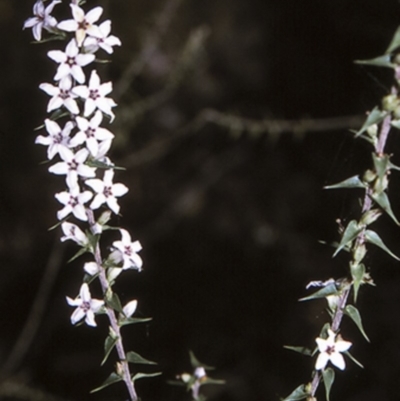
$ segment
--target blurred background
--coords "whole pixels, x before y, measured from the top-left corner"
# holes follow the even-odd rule
[[[299,303],[308,282],[346,276],[348,259],[344,253],[332,260],[332,248],[318,242],[338,240],[336,218],[345,223],[358,216],[361,193],[354,191],[323,191],[322,187],[361,172],[371,163],[368,143],[354,140],[348,129],[361,126],[366,110],[371,110],[388,91],[392,81],[391,71],[355,65],[353,61],[382,55],[400,21],[400,6],[397,0],[376,1],[262,0],[102,0],[86,2],[85,9],[101,4],[123,46],[110,57],[111,63],[97,65],[103,80],[113,80],[116,119],[110,128],[117,135],[110,157],[126,170],[117,173],[117,180],[129,186],[130,192],[120,201],[122,216],[112,222],[127,228],[143,245],[144,272],[128,271],[115,285],[124,304],[133,298],[139,299],[137,317],[153,317],[152,322],[123,329],[127,347],[158,363],[156,368],[138,367],[142,371],[163,371],[162,377],[138,381],[138,391],[144,401],[190,400],[190,394],[165,382],[190,369],[189,350],[193,351],[199,360],[216,368],[209,376],[225,380],[227,385],[203,387],[210,401],[278,400],[309,379],[314,361],[282,348],[286,344],[314,347],[314,340],[327,318],[324,301]],[[64,43],[33,44],[30,30],[22,31],[23,22],[32,14],[33,0],[0,0],[0,377],[0,398],[6,400],[120,400],[127,396],[121,384],[90,396],[88,392],[99,385],[113,369],[113,358],[101,368],[103,344],[108,331],[105,317],[97,317],[98,329],[70,326],[71,311],[64,296],[77,296],[87,255],[67,265],[77,248],[71,243],[59,244],[60,228],[49,232],[60,206],[53,195],[64,189],[62,178],[48,174],[44,147],[34,145],[36,127],[43,124],[48,96],[37,88],[41,82],[51,82],[56,66],[46,55],[47,50],[64,47]],[[371,343],[367,344],[350,320],[343,321],[342,335],[353,343],[352,354],[365,365],[364,371],[348,360],[346,372],[338,372],[331,397],[341,401],[398,400],[397,382],[400,369],[400,290],[400,265],[381,251],[371,248],[366,262],[378,287],[362,288],[358,305]],[[399,229],[385,216],[375,225],[384,242],[399,255]],[[400,215],[398,174],[393,174],[390,194],[394,212]],[[400,164],[400,141],[394,134],[387,143],[395,164]],[[67,2],[55,10],[69,19]]]

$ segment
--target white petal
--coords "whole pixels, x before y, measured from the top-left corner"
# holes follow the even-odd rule
[[[335,352],[330,355],[330,359],[333,365],[334,365],[340,369],[343,370],[345,369],[345,362],[343,357],[340,353],[336,352]]]
[[[106,202],[107,202],[108,207],[116,214],[118,214],[120,209],[120,206],[119,206],[117,201],[115,197],[108,197]]]
[[[77,22],[82,22],[85,18],[85,14],[82,8],[75,4],[72,4],[70,5],[73,17]]]
[[[43,83],[39,85],[39,88],[48,94],[48,95],[53,96],[59,95],[60,91],[57,87],[48,83]]]
[[[69,32],[75,32],[78,28],[78,24],[75,20],[71,19],[70,20],[66,20],[59,23],[58,23],[57,27],[61,30],[63,30]]]
[[[112,191],[114,196],[119,197],[124,195],[128,192],[128,188],[123,184],[121,183],[117,183],[112,186]]]
[[[326,364],[327,364],[329,359],[329,355],[326,353],[320,353],[318,356],[315,367],[316,370],[321,370],[325,368]]]
[[[99,271],[99,267],[98,267],[97,263],[93,262],[88,262],[84,264],[84,268],[85,272],[86,272],[92,276],[96,275]]]
[[[348,350],[352,345],[352,343],[347,341],[339,340],[340,341],[336,341],[335,346],[335,350],[337,350],[339,352],[343,352]]]
[[[86,21],[87,21],[92,24],[93,23],[97,21],[99,19],[103,12],[103,8],[101,7],[95,7],[86,14]]]
[[[79,65],[73,65],[70,69],[71,75],[75,78],[77,82],[81,84],[85,82],[85,76],[82,69]]]
[[[86,316],[85,321],[87,325],[94,327],[98,326],[97,325],[94,319],[94,314],[92,310],[88,310],[86,313]]]
[[[51,173],[58,175],[63,175],[68,173],[68,167],[66,163],[62,162],[59,162],[49,168],[48,171]]]
[[[123,307],[123,311],[124,315],[128,318],[131,317],[136,310],[137,306],[137,300],[132,300]]]
[[[98,179],[90,179],[85,181],[85,184],[89,186],[93,189],[98,193],[102,193],[104,189],[104,185],[102,180]]]
[[[88,285],[87,283],[83,283],[81,286],[80,291],[80,298],[81,298],[83,302],[90,302],[91,300],[91,296]]]
[[[90,93],[88,87],[84,85],[79,85],[81,86],[77,86],[72,89],[72,92],[78,96],[84,99],[88,98],[88,97]]]
[[[84,206],[80,204],[79,204],[75,206],[72,211],[75,217],[78,219],[82,221],[86,221],[88,220]]]
[[[71,316],[71,323],[74,324],[75,324],[81,320],[85,315],[85,313],[83,309],[79,307],[73,312],[73,314]]]
[[[106,200],[105,196],[102,194],[97,194],[92,202],[90,206],[91,209],[95,210],[99,208]]]

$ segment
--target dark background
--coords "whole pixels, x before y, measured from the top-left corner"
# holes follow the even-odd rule
[[[124,328],[126,346],[157,362],[163,376],[138,382],[138,391],[144,400],[190,400],[185,390],[165,384],[179,373],[190,370],[189,349],[202,361],[217,368],[210,376],[226,380],[226,385],[205,387],[211,401],[276,400],[289,394],[296,386],[309,380],[314,361],[283,349],[284,344],[315,346],[314,339],[327,319],[324,301],[297,303],[309,281],[347,275],[347,254],[331,259],[332,249],[317,242],[338,240],[336,219],[358,218],[360,192],[322,191],[322,187],[361,172],[369,166],[371,150],[365,142],[354,140],[344,119],[340,129],[282,129],[282,121],[270,129],[248,127],[240,120],[210,118],[210,109],[255,121],[312,119],[347,116],[360,116],[375,106],[391,85],[391,71],[363,67],[352,62],[377,56],[384,52],[400,20],[399,1],[353,0],[202,0],[115,0],[87,2],[86,8],[101,4],[113,22],[113,31],[124,43],[111,57],[113,63],[97,66],[104,80],[113,80],[118,106],[112,129],[116,136],[111,159],[127,169],[116,176],[131,189],[120,202],[122,217],[112,222],[127,228],[143,245],[144,272],[129,271],[116,283],[123,302],[139,298],[138,316],[153,316],[152,323]],[[67,265],[76,248],[72,243],[59,244],[60,230],[47,231],[55,222],[59,205],[53,194],[63,189],[62,178],[47,173],[44,147],[34,145],[35,128],[43,123],[48,97],[37,88],[41,82],[50,82],[56,68],[45,52],[56,47],[63,48],[64,43],[31,44],[31,32],[20,29],[31,13],[33,0],[0,0],[0,261],[0,347],[1,399],[120,400],[127,396],[122,384],[93,395],[87,395],[113,370],[113,357],[105,367],[99,367],[107,325],[105,317],[97,317],[98,329],[70,326],[69,319],[72,309],[65,303],[65,295],[75,297],[81,282],[84,257]],[[372,344],[367,344],[350,320],[343,321],[342,335],[353,343],[352,354],[365,365],[364,371],[348,360],[345,373],[337,371],[332,400],[398,400],[398,379],[400,371],[399,264],[382,252],[372,247],[366,262],[378,287],[362,288],[358,305]],[[389,247],[399,255],[399,231],[385,215],[375,227]],[[28,352],[11,352],[29,316],[32,322],[28,329],[34,338],[23,337]],[[393,174],[390,193],[395,214],[400,215],[398,174]],[[118,84],[132,61],[136,62],[134,79],[126,85]],[[399,140],[394,133],[387,148],[399,165]],[[32,312],[38,296],[45,306]]]

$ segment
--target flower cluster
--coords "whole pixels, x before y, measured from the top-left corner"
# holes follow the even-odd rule
[[[39,88],[50,97],[47,107],[47,112],[52,114],[44,121],[45,134],[38,135],[35,142],[47,147],[47,157],[52,163],[48,170],[53,174],[65,176],[65,188],[54,196],[62,206],[56,214],[64,234],[61,240],[72,240],[95,257],[95,250],[90,238],[101,233],[106,228],[106,224],[112,213],[118,214],[120,210],[118,199],[129,191],[124,184],[114,182],[114,165],[106,155],[115,135],[102,125],[104,120],[112,122],[115,116],[112,109],[117,105],[109,95],[112,91],[112,82],[102,82],[97,70],[93,66],[97,53],[104,50],[107,54],[113,53],[114,47],[121,45],[120,39],[111,34],[111,20],[98,23],[103,11],[102,7],[95,7],[86,13],[82,8],[79,0],[70,0],[71,18],[60,22],[52,15],[56,6],[63,1],[55,0],[45,6],[45,0],[37,0],[33,8],[34,16],[24,22],[24,28],[31,28],[35,41],[41,41],[44,29],[52,35],[67,38],[67,43],[64,49],[51,50],[46,54],[57,66],[53,81],[40,84]],[[138,253],[141,249],[140,242],[131,240],[130,234],[124,229],[120,229],[121,240],[114,241],[109,255],[100,262],[96,260],[86,263],[84,269],[86,273],[92,276],[98,275],[101,269],[111,269],[113,281],[122,270],[131,268],[142,270],[142,261]],[[91,299],[88,283],[84,283],[81,287],[79,297],[74,300],[67,297],[68,304],[77,307],[70,320],[74,324],[85,318],[85,322],[91,326],[96,326],[94,315],[103,309],[104,301]],[[70,219],[89,223],[89,229],[83,230]],[[102,213],[96,221],[94,213],[102,209]],[[95,221],[91,222],[90,215]]]

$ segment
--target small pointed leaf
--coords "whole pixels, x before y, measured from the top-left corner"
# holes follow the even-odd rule
[[[306,391],[306,387],[303,383],[302,385],[298,386],[291,394],[282,400],[283,401],[296,401],[304,399],[308,397],[309,395],[310,394]]]
[[[137,372],[131,379],[133,383],[134,382],[142,378],[154,377],[158,376],[162,374],[162,372],[148,373]]]
[[[385,53],[386,54],[392,53],[395,50],[400,46],[400,26],[396,31]]]
[[[391,56],[390,54],[386,54],[372,59],[366,60],[356,60],[355,63],[357,64],[370,65],[374,66],[383,67],[394,68],[395,66],[391,61]]]
[[[190,361],[193,368],[202,367],[207,370],[211,370],[215,369],[214,367],[210,366],[208,366],[200,362],[196,357],[193,352],[193,351],[190,350],[189,353],[190,357]]]
[[[371,230],[366,230],[365,233],[365,237],[367,242],[371,243],[379,247],[395,259],[399,261],[400,261],[400,258],[396,256],[393,252],[392,253],[383,242],[377,233]]]
[[[108,358],[112,350],[116,344],[118,340],[118,338],[113,338],[113,337],[109,335],[106,339],[105,341],[104,348],[105,354],[104,352],[104,357],[101,363],[101,366],[104,365],[104,364]]]
[[[126,358],[128,362],[137,364],[141,364],[156,365],[157,363],[146,359],[137,353],[133,352],[134,351],[130,351],[126,354]]]
[[[119,375],[114,372],[103,382],[103,384],[96,388],[90,391],[90,393],[92,393],[97,392],[108,386],[123,380]]]
[[[386,193],[382,192],[378,194],[372,194],[372,199],[388,214],[397,225],[400,225],[399,221],[398,221],[393,212],[391,208],[390,202]]]
[[[331,283],[326,286],[322,288],[314,293],[306,297],[300,298],[299,301],[304,301],[321,298],[326,298],[327,296],[334,295],[339,295],[340,293],[337,289],[335,283]]]
[[[299,346],[291,346],[285,345],[284,348],[307,356],[311,356],[312,354],[312,350],[308,349],[310,348]]]
[[[386,112],[382,111],[376,106],[369,114],[361,129],[356,133],[356,137],[358,137],[364,132],[372,125],[380,123],[384,118],[386,114]]]
[[[82,255],[88,252],[89,250],[85,247],[81,248],[66,262],[69,263],[73,261]]]
[[[361,284],[363,281],[365,273],[365,265],[361,263],[359,264],[350,264],[350,266],[351,274],[353,279],[354,297],[354,302],[358,301],[357,300],[359,288]]]
[[[348,315],[354,322],[357,326],[361,333],[368,342],[370,342],[370,341],[364,330],[362,323],[361,316],[357,308],[350,304],[348,305],[347,305],[344,311],[346,315]]]
[[[323,370],[322,373],[324,385],[325,386],[326,398],[327,401],[330,401],[330,394],[331,388],[335,378],[335,373],[333,369],[329,367],[329,368]]]
[[[107,296],[106,301],[108,306],[120,313],[122,313],[122,306],[119,298],[117,294],[113,292],[111,292],[111,296]]]
[[[400,167],[393,164],[394,163],[389,162],[388,166],[390,170],[391,169],[395,170],[400,171]],[[400,120],[399,123],[399,127],[398,127],[400,130]]]
[[[359,366],[359,367],[364,368],[364,367],[355,357],[351,355],[349,351],[344,351],[346,352],[342,352],[347,356],[355,363]]]
[[[336,250],[333,255],[334,258],[342,249],[353,241],[358,235],[362,230],[362,227],[359,226],[356,220],[351,220],[347,226],[343,234],[340,242]]]
[[[123,319],[119,322],[121,327],[127,325],[140,323],[147,322],[152,320],[152,318],[129,318],[127,319]]]
[[[330,189],[349,188],[366,188],[365,184],[361,181],[358,175],[351,177],[336,184],[325,186],[324,189]]]

